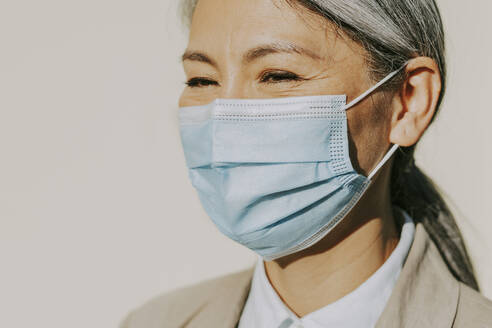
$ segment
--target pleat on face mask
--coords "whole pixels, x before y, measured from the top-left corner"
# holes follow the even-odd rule
[[[403,67],[387,76],[363,94],[346,105],[346,95],[330,95],[259,99],[217,99],[207,105],[199,106],[181,107],[179,111],[181,140],[192,184],[196,189],[204,209],[220,231],[232,239],[256,252],[268,261],[297,252],[311,246],[328,234],[350,211],[366,191],[373,177],[399,147],[394,145],[371,173],[366,177],[356,172],[350,162],[346,110],[355,105],[398,73]]]

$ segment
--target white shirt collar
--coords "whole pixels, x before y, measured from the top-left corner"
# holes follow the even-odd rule
[[[382,266],[355,290],[336,301],[301,318],[297,317],[282,301],[269,282],[265,272],[263,259],[259,257],[256,266],[249,295],[239,322],[239,328],[292,328],[296,327],[311,328],[333,327],[344,328],[374,327],[388,300],[402,268],[414,238],[415,224],[408,214],[402,210],[404,219],[400,239],[396,247]]]

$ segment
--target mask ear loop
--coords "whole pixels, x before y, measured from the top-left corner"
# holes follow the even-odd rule
[[[354,106],[365,98],[377,89],[382,85],[395,76],[407,65],[408,61],[407,61],[398,69],[392,72],[369,89],[354,99],[349,103],[344,106],[343,109],[346,110]],[[368,179],[371,180],[374,176],[381,168],[392,156],[399,147],[397,144],[393,144],[393,145],[376,167],[372,170],[368,176]]]
[[[398,69],[392,72],[369,89],[354,99],[349,103],[344,106],[343,109],[346,110],[352,107],[361,101],[377,89],[382,85],[399,73],[406,65],[408,63],[406,63],[403,65]]]
[[[371,172],[368,176],[368,179],[371,180],[374,176],[381,168],[392,156],[394,153],[399,147],[399,145],[395,144],[391,147],[391,148],[379,163]]]

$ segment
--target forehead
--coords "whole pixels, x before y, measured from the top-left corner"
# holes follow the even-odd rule
[[[337,46],[337,34],[333,26],[329,21],[299,5],[291,6],[284,0],[199,0],[192,19],[188,49],[203,50],[216,55],[232,54],[240,54],[257,45],[280,41],[288,41],[311,50],[321,56],[330,56]]]

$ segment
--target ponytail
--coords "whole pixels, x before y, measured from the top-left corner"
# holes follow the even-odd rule
[[[458,280],[478,291],[479,287],[475,277],[474,270],[461,234],[453,215],[431,179],[427,176],[415,165],[413,154],[416,146],[403,148],[395,154],[391,178],[391,188],[392,202],[406,211],[416,223],[421,222],[435,244],[453,276]]]

